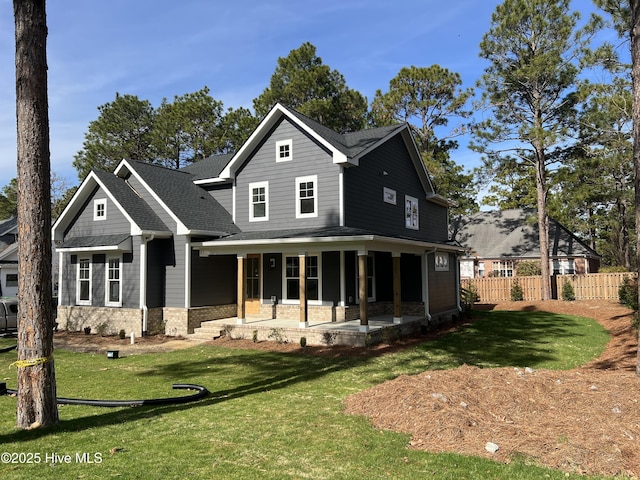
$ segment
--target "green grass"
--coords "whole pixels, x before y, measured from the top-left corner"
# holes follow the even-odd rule
[[[362,479],[566,479],[565,473],[533,466],[517,459],[507,466],[484,459],[450,454],[433,454],[408,449],[409,436],[373,429],[366,418],[342,414],[344,397],[401,374],[413,374],[429,369],[453,368],[464,363],[485,367],[528,366],[535,368],[571,368],[599,355],[608,340],[607,333],[592,320],[534,312],[521,313],[493,312],[463,330],[397,353],[367,358],[324,358],[203,346],[168,353],[140,355],[111,360],[107,356],[56,351],[56,371],[59,396],[110,399],[133,399],[184,394],[171,390],[171,383],[188,382],[205,385],[213,394],[195,404],[111,409],[83,406],[59,406],[60,424],[51,428],[22,431],[15,428],[16,399],[0,396],[0,451],[39,454],[41,463],[28,465],[0,464],[1,478],[164,479]],[[15,358],[15,352],[0,353],[0,375],[10,386],[15,386],[15,369],[8,366]],[[71,464],[45,464],[47,453],[72,456]],[[102,463],[84,464],[75,462],[76,453],[98,454]]]

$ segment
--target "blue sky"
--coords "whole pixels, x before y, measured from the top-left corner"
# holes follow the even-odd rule
[[[273,0],[262,2],[251,0],[162,0],[110,1],[65,0],[47,2],[50,130],[52,169],[72,185],[78,183],[77,172],[72,166],[73,157],[81,148],[89,122],[99,117],[97,107],[114,100],[116,93],[136,95],[158,107],[162,99],[193,92],[208,86],[212,97],[223,102],[225,107],[252,107],[252,102],[268,85],[278,59],[307,41],[315,45],[323,63],[340,72],[345,78],[348,86],[361,92],[371,101],[377,89],[387,90],[389,81],[405,66],[426,66],[438,64],[460,74],[466,86],[472,86],[487,65],[478,56],[480,39],[489,28],[492,13],[500,2],[496,0],[408,0],[393,3],[387,0],[328,0],[313,2],[298,0]],[[16,176],[16,149],[14,39],[13,9],[11,0],[0,0],[0,189]],[[457,162],[470,169],[478,164],[478,156],[463,146],[452,155]],[[591,0],[574,0],[573,7],[586,13],[592,10]]]

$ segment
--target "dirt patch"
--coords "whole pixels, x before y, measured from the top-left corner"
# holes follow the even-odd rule
[[[176,337],[161,335],[154,335],[134,338],[134,344],[131,344],[131,340],[129,336],[122,339],[117,336],[104,336],[96,334],[85,334],[82,332],[61,331],[54,334],[54,348],[58,348],[77,352],[88,353],[105,353],[111,350],[119,350],[119,356],[135,354],[161,352],[169,351],[194,346],[195,342],[191,340],[187,340],[181,337]]]
[[[437,452],[445,451],[486,457],[505,462],[520,459],[567,471],[591,474],[640,476],[640,379],[635,374],[637,343],[636,333],[631,327],[631,311],[613,302],[587,301],[566,302],[553,301],[549,302],[511,302],[490,307],[505,310],[540,310],[595,318],[610,332],[612,337],[604,353],[588,365],[568,371],[533,370],[522,368],[481,369],[467,366],[452,370],[430,371],[414,376],[403,376],[347,398],[345,404],[347,413],[369,416],[375,427],[408,433],[412,436],[409,447]]]

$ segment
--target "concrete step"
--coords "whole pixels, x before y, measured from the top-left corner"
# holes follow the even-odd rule
[[[189,335],[190,338],[206,340],[212,340],[220,337],[224,329],[219,323],[209,322],[203,322],[200,327],[194,328],[194,333]]]

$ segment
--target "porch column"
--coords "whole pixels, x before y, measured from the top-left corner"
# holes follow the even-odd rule
[[[369,332],[368,315],[368,285],[367,262],[367,251],[363,252],[358,251],[358,259],[359,279],[360,323],[359,332]]]
[[[393,267],[393,312],[394,310],[393,321],[396,324],[402,323],[402,312],[401,289],[401,271],[400,267],[401,253],[392,253]]]
[[[242,324],[246,323],[246,310],[245,306],[246,294],[246,281],[247,277],[246,254],[238,254],[237,259],[237,323]]]
[[[309,326],[308,321],[308,301],[307,296],[306,273],[306,254],[299,254],[299,291],[300,309],[299,328],[306,328]]]

